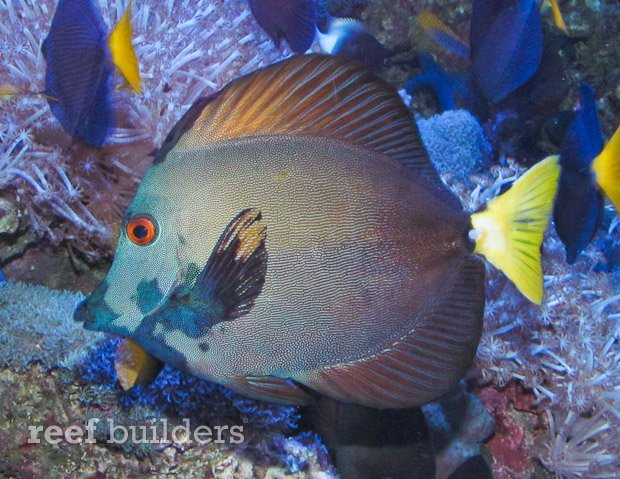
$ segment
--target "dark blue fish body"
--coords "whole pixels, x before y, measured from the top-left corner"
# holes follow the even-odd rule
[[[420,88],[429,88],[433,90],[443,111],[459,108],[466,108],[476,115],[483,115],[485,109],[483,103],[479,97],[474,93],[470,76],[466,73],[452,73],[446,72],[429,54],[419,54],[417,58],[423,72],[413,77],[405,84],[404,88],[410,96],[416,90]]]
[[[372,69],[379,69],[386,66],[390,57],[397,52],[388,49],[376,39],[372,33],[364,23],[351,19],[329,17],[326,33],[318,33],[320,45],[325,52],[332,55],[336,55],[363,63]]]
[[[113,66],[107,47],[107,32],[105,24],[99,12],[91,0],[59,0],[49,33],[42,46],[42,52],[47,62],[45,94],[51,97],[48,101],[52,112],[67,133],[82,140],[92,146],[101,146],[113,124],[113,114],[111,100],[111,76],[113,72]]]
[[[538,3],[534,0],[474,0],[470,36],[472,70],[475,82],[481,94],[491,103],[495,104],[506,98],[509,94],[527,82],[537,70],[541,62],[543,41],[542,24]]]
[[[602,136],[593,91],[588,85],[581,85],[580,105],[562,143],[560,155],[560,164],[562,168],[554,212],[554,222],[559,236],[566,248],[567,261],[572,264],[578,255],[592,239],[601,222],[604,204],[604,198],[597,184],[592,168],[592,163],[603,147]]]
[[[282,39],[286,40],[292,50],[296,53],[302,54],[309,49],[314,39],[317,20],[317,11],[316,0],[249,0],[249,5],[254,16],[260,25],[272,39],[278,48]]]

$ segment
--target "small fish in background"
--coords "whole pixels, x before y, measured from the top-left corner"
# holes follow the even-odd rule
[[[569,263],[574,263],[580,253],[593,238],[600,225],[603,213],[604,194],[611,200],[618,212],[620,208],[620,127],[604,147],[593,90],[588,84],[581,85],[579,106],[562,142],[560,153],[560,164],[562,168],[554,211],[554,221],[556,230],[566,249],[566,258]]]
[[[472,72],[477,89],[490,103],[497,104],[529,80],[539,67],[542,58],[543,34],[540,10],[536,0],[474,0],[471,19],[470,38]]]
[[[95,3],[91,0],[59,0],[48,35],[42,45],[42,51],[47,63],[44,93],[50,97],[48,101],[52,112],[67,133],[91,146],[98,147],[102,145],[114,124],[114,116],[111,96],[112,88],[112,74],[116,65],[135,91],[140,91],[140,84],[138,62],[131,43],[130,5],[117,26],[108,38],[106,25]]]
[[[286,40],[291,49],[298,54],[302,54],[308,51],[314,40],[317,21],[317,9],[316,0],[249,0],[250,9],[258,23],[272,39],[276,46],[279,47],[282,39]]]
[[[459,107],[464,108],[475,114],[481,114],[480,109],[484,107],[474,93],[470,75],[466,72],[460,73],[446,72],[432,56],[431,54],[425,53],[418,53],[417,58],[418,62],[422,69],[422,73],[414,76],[402,87],[407,94],[413,96],[415,91],[424,88],[430,89],[435,93],[440,106],[443,111],[458,109]]]
[[[463,59],[469,60],[470,56],[470,46],[464,41],[449,27],[433,13],[429,11],[423,11],[417,17],[418,23],[427,36],[437,45],[449,52]]]
[[[324,33],[317,29],[317,37],[322,51],[327,54],[340,56],[352,60],[360,61],[375,70],[386,66],[389,58],[399,52],[389,50],[380,43],[374,36],[365,24],[357,20],[342,18],[328,17],[326,27],[326,32]]]

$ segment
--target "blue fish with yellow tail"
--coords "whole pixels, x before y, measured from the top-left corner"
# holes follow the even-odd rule
[[[53,18],[49,33],[42,45],[42,52],[47,62],[45,89],[51,111],[68,134],[92,146],[98,147],[102,145],[114,124],[114,117],[111,98],[112,84],[112,75],[115,64],[135,91],[140,91],[139,69],[137,59],[131,43],[130,6],[126,11],[116,28],[108,37],[107,28],[98,9],[92,0],[60,0]]]
[[[484,266],[479,253],[504,272],[530,300],[540,304],[543,294],[540,246],[549,218],[560,169],[553,156],[539,163],[485,209],[470,217],[446,188],[429,161],[412,118],[397,93],[359,65],[332,56],[310,55],[292,58],[231,82],[217,95],[198,101],[183,117],[145,175],[125,216],[113,264],[103,284],[75,310],[75,317],[88,329],[113,333],[132,340],[161,361],[251,397],[288,404],[311,404],[316,393],[341,401],[373,408],[406,408],[430,402],[454,387],[470,367],[479,341],[484,304]]]
[[[569,263],[574,263],[579,254],[593,238],[601,223],[605,194],[611,199],[617,210],[620,206],[620,143],[620,127],[603,149],[603,140],[593,90],[586,84],[581,84],[580,101],[574,118],[566,133],[561,146],[560,157],[561,172],[558,193],[554,210],[554,221],[556,230],[566,249],[566,258]]]

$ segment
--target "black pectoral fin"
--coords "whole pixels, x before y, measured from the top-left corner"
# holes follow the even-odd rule
[[[216,322],[233,320],[249,312],[263,288],[267,268],[266,229],[261,213],[258,209],[246,209],[237,215],[226,228],[217,243],[206,265],[198,276],[190,294],[192,303],[209,305],[211,319]]]

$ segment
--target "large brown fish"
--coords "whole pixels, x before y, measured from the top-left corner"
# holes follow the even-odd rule
[[[105,282],[76,309],[75,317],[89,329],[119,334],[130,339],[159,360],[252,397],[291,404],[312,403],[312,390],[340,401],[375,408],[405,408],[429,402],[451,389],[470,367],[480,336],[484,302],[484,263],[475,255],[480,252],[507,274],[530,299],[539,303],[542,297],[540,246],[552,204],[559,171],[554,157],[538,164],[484,211],[469,217],[442,183],[427,158],[411,115],[393,90],[356,65],[334,57],[310,55],[279,63],[232,82],[217,95],[197,102],[173,130],[143,180],[125,216],[114,262]]]

